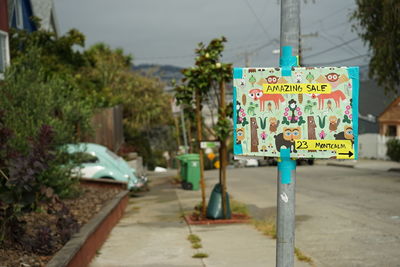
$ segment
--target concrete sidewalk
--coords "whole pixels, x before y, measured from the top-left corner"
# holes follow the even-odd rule
[[[400,172],[400,164],[399,162],[380,160],[361,159],[355,160],[334,160],[328,159],[330,160],[316,160],[315,164],[332,166],[345,167],[360,169],[364,169],[378,171],[387,171]]]
[[[148,267],[165,266],[215,266],[221,267],[226,266],[235,267],[250,266],[254,267],[261,266],[275,266],[275,245],[276,241],[263,235],[252,226],[247,224],[229,225],[188,226],[180,217],[183,213],[192,211],[194,206],[201,200],[201,191],[184,191],[176,185],[170,184],[170,179],[162,175],[158,175],[151,177],[151,191],[140,196],[131,198],[124,217],[113,230],[108,239],[90,266],[94,267],[115,266],[143,266]],[[187,238],[190,233],[198,235],[201,239],[202,249],[193,249]],[[209,257],[202,259],[193,259],[193,255],[200,252],[207,253]],[[306,263],[297,261],[295,266],[311,266]],[[206,192],[211,192],[210,187]]]

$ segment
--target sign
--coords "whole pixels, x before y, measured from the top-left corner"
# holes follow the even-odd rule
[[[285,148],[290,149],[290,158],[329,158],[352,159],[357,158],[358,150],[358,104],[359,74],[358,67],[296,67],[291,69],[290,76],[283,76],[281,68],[234,68],[234,155],[280,157],[280,149]]]
[[[220,142],[218,141],[201,141],[200,144],[201,149],[212,148],[219,148],[220,146]]]

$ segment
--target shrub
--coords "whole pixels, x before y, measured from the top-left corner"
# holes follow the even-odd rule
[[[77,193],[77,180],[70,177],[70,171],[72,167],[65,158],[65,153],[61,148],[63,144],[77,142],[90,131],[89,122],[92,112],[91,108],[80,90],[75,87],[73,76],[67,73],[48,72],[40,59],[42,53],[40,48],[33,47],[27,50],[26,54],[15,59],[5,75],[5,80],[0,86],[0,230],[0,243],[6,239],[18,242],[24,233],[24,222],[19,219],[24,212],[36,211],[42,202],[54,201],[56,197],[67,197]],[[49,233],[47,229],[39,229],[36,242],[39,245],[48,241]],[[50,248],[46,248],[40,253],[47,253]],[[39,237],[44,237],[41,241]]]
[[[391,139],[386,142],[387,149],[387,155],[391,160],[396,161],[400,161],[400,140],[398,139]]]

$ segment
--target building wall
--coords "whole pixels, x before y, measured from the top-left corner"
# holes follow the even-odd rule
[[[8,32],[9,27],[8,26],[8,14],[7,0],[0,0],[0,29],[1,31]]]
[[[362,158],[367,158],[387,160],[389,159],[386,154],[387,150],[386,142],[395,137],[390,137],[377,134],[360,134],[359,137],[359,157]],[[400,137],[396,138],[400,139]]]

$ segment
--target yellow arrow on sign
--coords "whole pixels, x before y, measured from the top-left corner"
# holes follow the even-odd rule
[[[295,148],[299,150],[325,150],[336,151],[338,160],[339,159],[354,159],[354,151],[352,143],[350,140],[296,140],[295,143]]]

